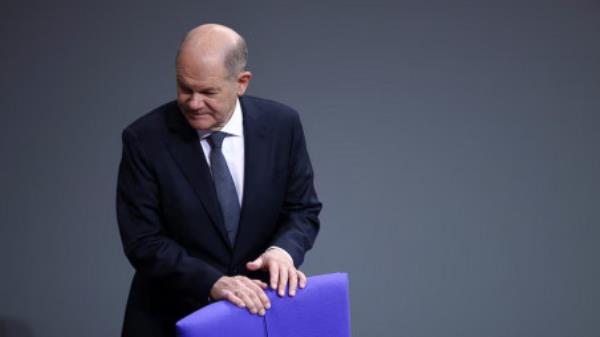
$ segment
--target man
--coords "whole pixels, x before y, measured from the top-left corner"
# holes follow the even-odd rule
[[[176,60],[177,100],[165,104],[136,120],[123,131],[123,153],[119,169],[117,196],[117,216],[125,254],[135,269],[124,319],[122,336],[175,336],[175,321],[212,301],[224,299],[255,314],[264,315],[271,305],[263,290],[270,286],[281,296],[294,296],[297,290],[306,286],[306,276],[297,269],[303,261],[306,251],[312,247],[320,226],[318,217],[321,207],[313,186],[313,174],[299,118],[295,111],[280,103],[243,95],[253,75],[245,69],[247,51],[243,38],[229,28],[210,23],[191,30],[182,42]]]

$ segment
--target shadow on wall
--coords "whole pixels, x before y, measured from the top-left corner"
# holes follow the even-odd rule
[[[0,337],[33,337],[31,329],[29,324],[23,320],[10,318],[0,317]]]

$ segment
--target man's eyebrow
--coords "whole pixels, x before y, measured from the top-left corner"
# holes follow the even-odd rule
[[[194,90],[201,92],[210,92],[208,91],[220,92],[222,88],[214,86],[202,87],[196,87],[185,82],[186,81],[178,77],[177,78],[177,83],[181,86]]]
[[[177,77],[176,80],[177,84],[179,84],[179,85],[188,87],[189,86],[188,83],[185,82],[185,80],[179,77]]]

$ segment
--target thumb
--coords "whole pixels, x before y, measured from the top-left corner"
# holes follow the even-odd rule
[[[252,271],[254,271],[260,269],[263,267],[264,261],[262,257],[262,255],[255,260],[247,263],[246,268]]]

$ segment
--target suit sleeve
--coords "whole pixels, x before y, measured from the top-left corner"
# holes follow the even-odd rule
[[[153,170],[141,146],[133,132],[126,130],[122,134],[123,151],[118,174],[116,206],[118,223],[124,250],[128,259],[136,271],[164,284],[182,294],[204,302],[208,296],[213,285],[222,274],[216,269],[204,261],[188,254],[185,248],[168,236],[162,222],[159,185]]]
[[[320,227],[319,216],[322,205],[318,199],[314,188],[313,177],[313,171],[308,154],[304,134],[299,117],[296,112],[294,115],[291,135],[292,139],[290,148],[289,175],[286,195],[278,223],[278,230],[272,245],[282,248],[290,254],[296,267],[300,266],[303,262],[305,253],[312,248]]]

